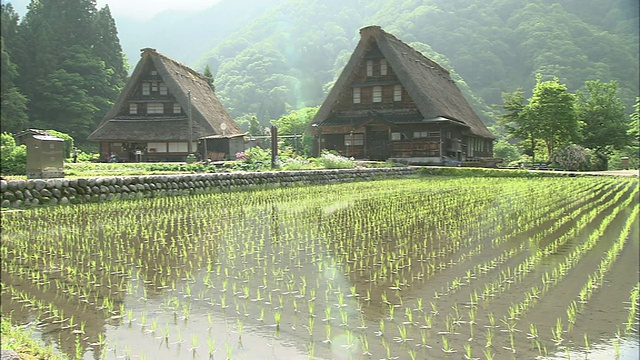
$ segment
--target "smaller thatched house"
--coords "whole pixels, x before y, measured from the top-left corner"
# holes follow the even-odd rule
[[[184,161],[189,153],[194,153],[204,159],[209,157],[212,148],[216,158],[228,157],[243,149],[243,132],[221,104],[210,84],[210,80],[192,69],[159,53],[154,49],[146,48],[141,50],[141,58],[115,104],[88,139],[100,143],[100,152],[104,159],[116,157],[120,161]],[[202,146],[198,147],[198,139],[209,138],[207,142],[199,141]],[[202,147],[205,142],[210,149]]]
[[[460,162],[492,158],[494,137],[465,99],[446,69],[400,40],[375,25],[360,29],[361,38],[348,62],[313,120],[314,134],[318,150],[323,149],[335,150],[346,156],[364,159],[384,160],[389,159],[417,163],[433,163]]]

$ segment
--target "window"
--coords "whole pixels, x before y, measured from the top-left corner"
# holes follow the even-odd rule
[[[158,92],[158,83],[156,82],[152,82],[151,85],[151,91],[154,92]]]
[[[137,103],[130,103],[129,106],[129,114],[136,114],[138,113],[137,108]]]
[[[367,60],[366,64],[367,70],[367,76],[373,76],[373,60]]]
[[[359,87],[354,87],[353,90],[353,102],[354,104],[358,104],[361,103],[361,88]]]
[[[180,114],[182,113],[182,109],[179,103],[174,103],[173,106],[173,113],[176,114]]]
[[[402,86],[400,85],[395,85],[394,88],[394,101],[398,102],[401,101],[402,101]]]
[[[143,82],[142,85],[142,95],[150,95],[150,83],[146,82]]]
[[[380,62],[380,75],[382,76],[387,75],[387,64],[386,59],[381,59]]]
[[[147,114],[163,114],[164,112],[164,108],[163,103],[148,103],[147,106]]]
[[[394,141],[409,140],[408,136],[406,133],[396,132],[392,132],[391,135],[391,140]]]
[[[167,152],[167,143],[163,142],[151,142],[147,144],[148,152],[163,152],[161,153]]]
[[[157,75],[157,71],[156,70],[152,70],[151,73],[152,76],[156,76]]]
[[[346,146],[363,146],[364,144],[364,134],[360,133],[357,134],[353,133],[352,134],[348,134],[344,135],[344,141]]]
[[[382,102],[382,87],[380,86],[374,86],[373,89],[373,97],[372,101],[375,103],[376,102]]]
[[[171,142],[169,143],[168,144],[168,152],[187,152],[188,150],[188,143],[186,142]]]
[[[414,132],[413,134],[413,138],[427,138],[429,133],[425,131],[421,132]]]
[[[167,87],[164,83],[160,83],[159,88],[160,95],[167,95],[168,93]]]

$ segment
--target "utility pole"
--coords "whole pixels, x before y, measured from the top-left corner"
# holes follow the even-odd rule
[[[192,111],[191,96],[191,92],[189,89],[188,94],[188,148],[188,154],[192,154],[193,133],[192,132]]]

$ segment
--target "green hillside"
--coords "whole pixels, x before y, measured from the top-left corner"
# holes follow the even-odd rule
[[[195,65],[198,70],[209,64],[214,74],[217,92],[234,117],[255,114],[263,125],[292,109],[321,104],[328,90],[346,62],[359,38],[358,29],[371,24],[379,25],[452,71],[459,85],[472,104],[489,124],[493,121],[493,104],[501,103],[501,92],[513,92],[516,88],[531,89],[535,82],[535,74],[540,73],[546,78],[557,77],[573,91],[578,90],[586,80],[618,81],[622,98],[629,111],[638,92],[638,3],[631,0],[571,0],[553,1],[503,0],[481,1],[451,0],[316,0],[289,0],[265,11],[261,16],[242,27],[201,57]]]

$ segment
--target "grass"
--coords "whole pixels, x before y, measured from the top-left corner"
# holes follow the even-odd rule
[[[57,354],[51,345],[47,346],[33,339],[31,332],[20,327],[12,325],[10,317],[3,316],[1,320],[1,348],[15,351],[22,359],[63,360],[68,358]]]

